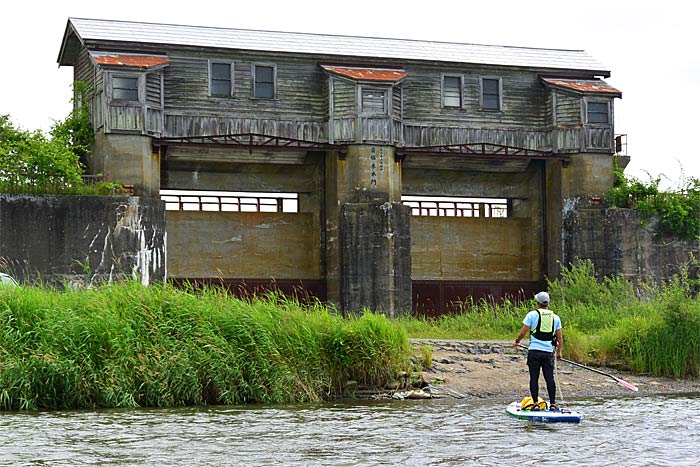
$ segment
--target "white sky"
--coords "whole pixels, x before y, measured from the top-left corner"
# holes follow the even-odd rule
[[[297,0],[180,2],[153,0],[105,2],[69,0],[43,2],[25,0],[6,4],[0,21],[0,114],[10,114],[13,122],[23,128],[48,130],[54,120],[64,119],[70,110],[72,67],[58,68],[56,60],[68,17],[77,17],[210,26],[443,41],[585,50],[610,70],[612,75],[607,81],[623,92],[623,98],[615,101],[616,133],[628,134],[628,153],[632,160],[626,172],[645,181],[661,175],[666,186],[675,186],[680,175],[700,177],[700,150],[690,137],[700,130],[700,9],[691,0],[641,1],[616,0],[583,2],[508,0],[417,2],[388,2],[361,0]]]

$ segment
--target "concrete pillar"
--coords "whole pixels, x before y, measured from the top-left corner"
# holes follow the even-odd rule
[[[392,316],[409,313],[411,309],[410,216],[410,209],[401,204],[401,165],[395,158],[394,148],[390,146],[366,145],[354,145],[348,147],[347,153],[328,152],[327,156],[326,169],[327,224],[326,229],[327,286],[328,298],[344,312],[358,312],[365,308]]]
[[[585,153],[583,154],[572,154],[568,163],[562,170],[562,193],[565,198],[572,199],[578,197],[586,201],[593,197],[604,197],[613,186],[615,181],[613,155],[606,153]]]
[[[145,197],[158,198],[160,189],[160,155],[152,149],[152,138],[148,136],[110,133],[106,134],[100,132],[96,134],[94,146],[94,153],[89,163],[91,173],[107,175],[108,181],[125,185],[133,185],[135,195]]]

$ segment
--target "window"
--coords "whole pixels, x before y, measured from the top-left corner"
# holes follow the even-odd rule
[[[462,76],[454,76],[444,75],[442,81],[442,100],[443,107],[453,107],[462,108]]]
[[[402,195],[402,204],[411,208],[411,215],[416,216],[441,217],[500,218],[509,218],[512,214],[509,200],[504,198],[478,198],[422,196]]]
[[[587,102],[587,123],[601,123],[605,124],[609,123],[609,107],[608,102]]]
[[[196,191],[174,190],[160,190],[161,200],[165,202],[165,210],[227,212],[266,212],[299,213],[299,193],[238,192]]]
[[[481,77],[481,108],[484,110],[501,110],[501,78],[491,78]]]
[[[209,62],[209,93],[213,96],[231,96],[233,89],[233,63],[225,62]]]
[[[112,79],[112,100],[132,101],[139,102],[139,77],[113,76]]]
[[[254,85],[254,98],[275,98],[275,81],[276,69],[274,65],[254,65],[253,71]]]
[[[367,88],[361,88],[361,112],[365,114],[379,114],[384,115],[387,113],[386,106],[386,90]]]

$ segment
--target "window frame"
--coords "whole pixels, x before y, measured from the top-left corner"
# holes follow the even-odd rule
[[[376,86],[366,85],[358,85],[358,104],[359,102],[360,115],[365,116],[389,116],[388,88],[384,88]],[[377,92],[381,92],[383,95],[383,110],[379,112],[371,110],[365,110],[363,97],[365,91]]]
[[[480,110],[490,112],[501,112],[503,109],[503,84],[502,77],[498,76],[487,75],[479,76],[479,102]],[[497,108],[487,107],[484,106],[484,98],[485,94],[484,81],[486,80],[492,80],[498,82],[498,93]]]
[[[465,95],[464,86],[465,88],[465,83],[464,74],[445,73],[441,73],[441,108],[446,109],[464,109]],[[446,105],[445,98],[445,90],[446,92],[445,79],[448,78],[455,78],[459,80],[459,105]]]
[[[253,62],[251,71],[252,89],[252,99],[265,99],[272,100],[277,99],[277,66],[275,63],[259,62]],[[264,96],[258,96],[257,93],[257,79],[256,81],[257,69],[259,67],[272,68],[272,97]]]
[[[208,59],[208,95],[211,97],[232,97],[234,94],[234,82],[235,84],[234,73],[235,67],[233,61],[225,60],[220,60]],[[212,84],[214,80],[212,69],[214,65],[229,65],[229,80],[230,90],[228,94],[214,94],[212,91]],[[217,81],[222,81],[224,80],[217,79]]]
[[[145,102],[145,73],[118,71],[112,71],[108,73],[108,78],[109,94],[108,92],[109,103],[122,104],[143,105]],[[119,78],[136,79],[137,84],[136,88],[137,94],[137,99],[123,99],[114,97],[115,83],[115,78]]]
[[[612,100],[610,99],[592,98],[584,97],[584,101],[583,110],[584,114],[583,117],[583,121],[588,125],[595,125],[608,126],[612,124],[612,108],[611,104]],[[590,104],[606,104],[607,113],[606,111],[607,118],[606,122],[590,121]],[[601,114],[601,112],[594,112],[597,114]]]

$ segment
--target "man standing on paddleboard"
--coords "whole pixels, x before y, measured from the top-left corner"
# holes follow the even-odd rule
[[[530,343],[528,349],[527,363],[529,370],[529,389],[536,409],[539,393],[539,376],[541,368],[545,380],[550,402],[550,410],[558,410],[556,403],[556,385],[554,376],[555,354],[556,348],[556,359],[561,359],[563,344],[562,327],[560,318],[549,309],[550,298],[548,293],[543,291],[536,294],[537,310],[530,311],[523,320],[523,326],[514,342],[514,346],[520,346],[520,342],[529,330],[530,332]]]

